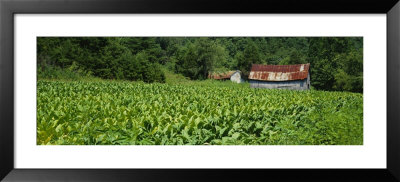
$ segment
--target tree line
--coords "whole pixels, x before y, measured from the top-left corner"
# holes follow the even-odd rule
[[[163,68],[185,76],[193,80],[205,80],[210,72],[224,72],[230,70],[240,70],[246,79],[252,64],[266,64],[279,65],[310,63],[311,84],[315,89],[333,91],[340,91],[363,92],[363,37],[357,37],[37,37],[37,49],[38,73],[54,68],[78,70],[86,74],[106,79],[119,79],[149,82],[165,82],[165,76],[162,70]]]

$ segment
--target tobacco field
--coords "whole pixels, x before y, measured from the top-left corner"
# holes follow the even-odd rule
[[[169,84],[120,81],[63,81],[37,80],[37,145],[363,145],[363,95],[358,93],[317,91],[316,90],[302,91],[256,89],[232,84]]]

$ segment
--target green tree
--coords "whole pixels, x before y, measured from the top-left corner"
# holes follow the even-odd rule
[[[261,63],[260,56],[258,48],[254,42],[252,41],[248,41],[248,43],[246,47],[243,52],[243,54],[239,53],[236,58],[238,62],[238,69],[241,71],[245,78],[247,78],[249,74],[252,64],[259,64]]]
[[[335,75],[335,82],[333,88],[336,90],[344,91],[359,92],[363,92],[363,63],[362,48],[361,51],[357,51],[353,49],[350,53],[346,54],[340,54],[335,57],[334,61],[338,61],[340,63],[338,67],[338,71]]]
[[[194,42],[187,45],[187,48],[182,49],[180,54],[183,54],[178,57],[178,63],[176,66],[176,71],[192,79],[206,79],[209,73],[222,66],[226,58],[226,53],[224,48],[219,45],[214,41],[208,38],[198,38]]]
[[[309,46],[308,56],[310,60],[311,64],[311,80],[312,84],[316,89],[325,90],[335,90],[334,83],[335,85],[335,75],[338,71],[341,60],[333,60],[339,54],[348,54],[352,47],[352,44],[350,38],[342,37],[322,37],[320,38],[309,38]]]
[[[42,71],[49,67],[54,67],[69,70],[83,70],[91,75],[102,78],[109,79],[117,79],[140,80],[147,82],[164,82],[165,80],[163,73],[159,67],[157,61],[158,44],[154,44],[154,39],[147,38],[139,39],[133,39],[118,37],[39,37],[37,46],[38,50],[37,58],[39,67],[38,71]],[[136,40],[135,45],[128,46],[126,42]],[[144,49],[142,50],[132,50],[136,46],[137,49]],[[49,69],[53,71],[58,69]],[[40,75],[47,75],[45,74],[37,74]]]
[[[290,54],[288,54],[290,55],[281,60],[279,64],[282,65],[289,65],[298,64],[302,64],[307,63],[304,60],[304,59],[299,51],[295,50],[291,50]]]

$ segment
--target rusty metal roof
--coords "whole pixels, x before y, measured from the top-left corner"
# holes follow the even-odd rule
[[[219,73],[212,73],[208,75],[208,78],[213,79],[219,80],[220,79],[228,79],[236,72],[238,71],[227,71],[229,72]]]
[[[253,64],[249,75],[249,79],[253,80],[272,81],[280,81],[301,80],[307,78],[309,70],[310,65],[308,62],[307,64],[285,65],[265,65]]]

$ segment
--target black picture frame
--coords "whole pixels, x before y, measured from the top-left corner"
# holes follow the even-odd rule
[[[375,0],[305,0],[301,1],[285,0],[222,0],[218,1],[206,0],[171,0],[167,1],[159,0],[72,0],[0,0],[0,127],[0,179],[7,181],[225,181],[229,180],[246,181],[260,180],[279,181],[400,181],[400,122],[399,101],[400,55],[400,19],[400,3],[396,0],[381,1]],[[29,13],[66,13],[70,14],[103,13],[232,13],[357,13],[379,13],[387,15],[387,169],[381,169],[14,169],[14,162],[14,18],[13,14],[26,14]]]

